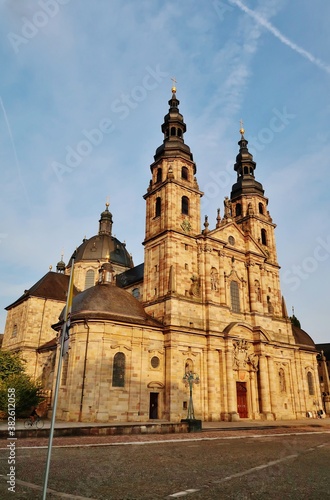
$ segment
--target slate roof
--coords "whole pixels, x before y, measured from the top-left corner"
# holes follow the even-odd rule
[[[123,288],[139,282],[143,280],[144,274],[144,263],[143,263],[139,265],[122,273],[117,275],[116,278],[116,283],[118,287]]]
[[[66,300],[69,283],[70,276],[50,271],[45,275],[36,283],[29,289],[25,290],[24,294],[20,297],[14,302],[4,309],[9,310],[14,307],[18,305],[26,300],[31,297],[37,297],[56,300],[65,302]],[[78,291],[74,286],[73,295],[77,295]]]
[[[310,336],[305,331],[300,328],[296,326],[292,325],[292,329],[296,344],[301,346],[305,348],[308,348],[312,350],[316,350],[316,347],[314,342]]]

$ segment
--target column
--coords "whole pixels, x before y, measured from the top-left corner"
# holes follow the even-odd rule
[[[236,384],[234,376],[233,368],[233,364],[232,360],[233,354],[232,347],[231,349],[227,344],[225,352],[226,365],[227,385],[227,393],[228,415],[230,420],[234,421],[239,419],[237,411],[237,401]]]
[[[272,413],[276,416],[277,412],[277,375],[275,372],[273,359],[270,356],[268,359],[267,357],[268,363],[269,384],[270,386],[270,399],[271,409]]]
[[[261,406],[261,413],[264,415],[265,419],[269,419],[271,410],[270,401],[270,394],[268,374],[268,368],[267,359],[265,355],[261,355],[259,359],[259,368],[260,372],[259,373],[260,386]]]

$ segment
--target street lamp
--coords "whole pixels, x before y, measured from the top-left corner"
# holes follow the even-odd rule
[[[199,384],[200,382],[199,376],[195,373],[191,371],[187,371],[189,372],[186,372],[183,378],[186,387],[190,386],[189,387],[190,393],[188,408],[188,411],[187,420],[195,420],[192,393],[193,384]]]

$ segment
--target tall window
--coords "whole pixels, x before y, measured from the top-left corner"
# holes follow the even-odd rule
[[[309,395],[313,395],[315,394],[314,387],[313,375],[311,371],[307,372],[307,379],[308,385]]]
[[[189,215],[189,201],[188,197],[184,196],[182,198],[182,214],[187,215]]]
[[[194,366],[193,362],[189,357],[186,361],[185,366],[185,373],[192,372],[194,371]]]
[[[188,168],[184,166],[183,166],[181,170],[181,175],[182,179],[187,180],[188,180]]]
[[[265,229],[261,229],[261,241],[263,245],[267,245],[267,234]]]
[[[113,362],[113,369],[112,386],[115,387],[124,387],[125,383],[125,354],[121,352],[119,352],[115,354]]]
[[[161,214],[161,198],[159,197],[156,198],[155,211],[155,217],[159,217]]]
[[[156,181],[157,183],[162,181],[162,169],[160,168],[158,168],[157,171]]]
[[[262,214],[264,213],[263,209],[263,205],[260,201],[258,206],[259,208],[259,213]]]
[[[235,208],[236,210],[236,216],[240,216],[242,213],[242,207],[240,203],[237,203]]]
[[[12,332],[12,336],[11,334],[12,338],[13,338],[17,336],[17,324],[14,324]]]
[[[280,368],[279,373],[279,381],[280,391],[282,392],[286,392],[286,386],[285,373],[283,369],[284,368]]]
[[[86,272],[85,281],[85,290],[95,285],[95,271],[90,269]]]
[[[231,303],[232,311],[235,312],[239,313],[240,311],[239,289],[239,286],[237,282],[235,281],[231,281],[230,286]]]

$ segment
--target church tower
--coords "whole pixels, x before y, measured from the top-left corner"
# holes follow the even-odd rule
[[[268,256],[268,260],[277,265],[276,248],[274,230],[276,226],[273,222],[267,210],[268,200],[264,195],[264,190],[262,184],[255,179],[254,172],[257,164],[253,161],[253,157],[247,148],[248,142],[244,136],[245,130],[240,128],[241,138],[238,144],[240,147],[239,153],[236,158],[234,169],[237,173],[237,182],[233,185],[230,198],[231,204],[231,214],[235,223],[242,227],[244,232],[250,232],[252,237],[259,243],[260,243]]]
[[[164,299],[174,294],[184,295],[189,294],[189,284],[195,263],[191,262],[191,252],[186,251],[196,246],[195,236],[200,234],[200,199],[203,194],[199,189],[195,175],[196,168],[190,148],[184,141],[186,126],[183,116],[179,111],[179,101],[176,96],[176,88],[172,86],[172,98],[168,101],[169,109],[161,128],[164,135],[163,144],[157,148],[151,168],[151,179],[147,192],[144,197],[146,201],[146,228],[144,244],[145,248],[144,294],[143,301],[146,306],[152,306],[152,311],[157,318],[164,319],[165,311]],[[187,255],[187,260],[183,259],[185,251]]]

